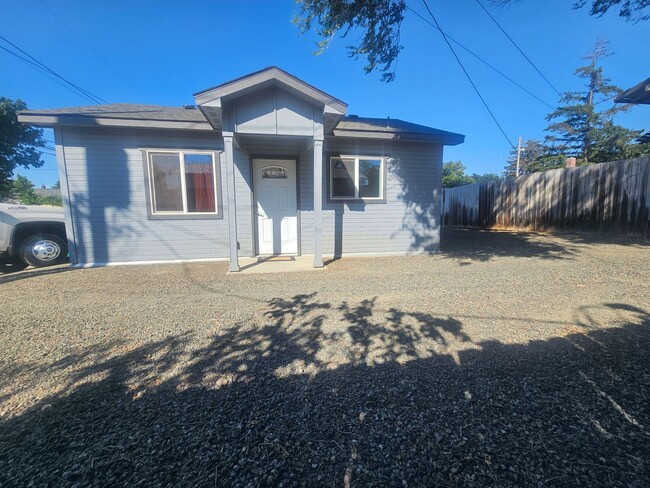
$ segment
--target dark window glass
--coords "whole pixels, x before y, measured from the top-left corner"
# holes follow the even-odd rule
[[[154,210],[161,212],[183,212],[181,180],[179,154],[173,153],[153,153],[151,156],[151,164],[154,193]]]
[[[377,198],[381,196],[381,160],[369,160],[359,159],[359,196],[362,197]]]
[[[332,198],[356,198],[355,187],[355,161],[350,159],[331,159],[331,170]]]
[[[262,169],[262,178],[281,179],[288,179],[288,174],[287,169],[280,167],[268,167]]]

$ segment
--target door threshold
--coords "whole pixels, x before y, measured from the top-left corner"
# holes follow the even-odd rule
[[[288,262],[295,261],[298,255],[267,255],[265,256],[256,256],[258,262]]]

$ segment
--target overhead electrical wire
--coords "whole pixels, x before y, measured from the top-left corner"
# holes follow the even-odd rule
[[[501,76],[537,100],[551,109],[554,109],[554,107],[527,89],[477,54],[465,46],[448,34],[446,34],[448,39],[454,43],[459,47],[480,61]],[[407,9],[409,10],[422,20],[435,29],[441,31],[436,25],[412,8],[407,5]]]
[[[82,94],[61,82],[57,79],[50,75],[44,70],[34,63],[14,52],[0,45],[0,49],[4,50],[4,51],[29,65],[30,65],[50,79],[64,88],[75,94],[82,96],[84,99],[89,101],[94,104],[98,104],[94,100]]]
[[[71,87],[80,95],[95,104],[108,103],[106,100],[82,88],[59,74],[3,36],[0,34],[0,39],[1,39],[28,58],[30,59],[27,59],[1,45],[0,48],[20,59],[42,72],[44,71],[56,77]]]
[[[507,38],[515,47],[528,62],[557,94],[560,97],[564,97],[533,62],[523,51],[519,46],[510,36],[490,13],[481,2],[480,0],[476,0],[476,1],[484,11]]]
[[[432,12],[426,0],[422,0],[426,9],[429,13],[435,24],[459,65],[480,99],[493,120],[503,135],[510,145],[512,149],[516,151],[516,148],[495,116],[480,92],[458,56],[436,18]]]

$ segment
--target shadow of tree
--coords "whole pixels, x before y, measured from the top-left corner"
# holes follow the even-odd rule
[[[45,399],[0,421],[0,485],[103,486],[130,485],[159,486],[487,486],[647,486],[650,413],[648,409],[650,313],[622,302],[599,305],[622,319],[616,327],[605,328],[583,310],[584,331],[526,344],[471,341],[459,319],[396,309],[378,310],[375,298],[330,304],[313,293],[269,300],[259,314],[259,323],[242,322],[218,331],[200,347],[190,348],[187,333],[123,351],[126,344],[113,343],[42,368],[41,374],[79,362],[70,374],[68,383]],[[20,374],[3,366],[3,376]]]
[[[441,231],[441,251],[443,255],[458,259],[469,261],[488,261],[494,258],[501,257],[542,258],[542,259],[559,260],[573,259],[579,251],[575,243],[568,241],[562,241],[535,233],[480,230],[443,227]]]

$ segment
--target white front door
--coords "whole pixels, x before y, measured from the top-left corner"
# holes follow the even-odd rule
[[[253,163],[254,179],[254,189],[257,220],[258,252],[261,255],[298,254],[297,223],[296,164],[294,160],[254,159]]]

